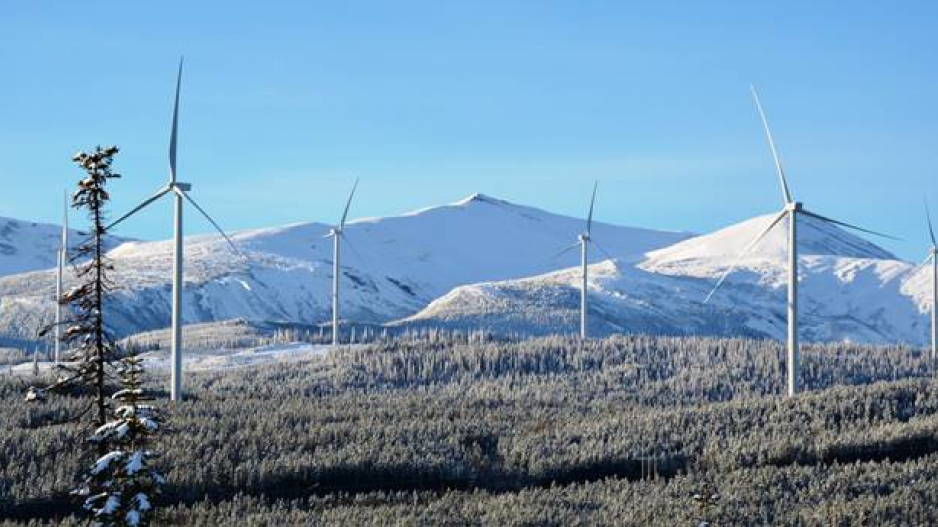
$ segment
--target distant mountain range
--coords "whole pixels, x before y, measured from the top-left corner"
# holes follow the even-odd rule
[[[617,332],[668,334],[740,336],[784,339],[786,324],[786,247],[787,225],[781,224],[754,249],[707,305],[702,303],[721,275],[731,266],[746,245],[774,218],[764,215],[710,234],[700,236],[651,252],[638,262],[615,259],[590,266],[591,332],[599,335]],[[928,273],[880,248],[841,229],[810,218],[799,219],[800,276],[802,309],[800,324],[802,338],[809,341],[846,341],[924,345],[927,341],[931,283]],[[452,327],[488,327],[494,330],[533,333],[574,332],[578,322],[580,269],[566,269],[538,276],[459,287],[400,323]]]
[[[535,334],[576,332],[578,314],[578,251],[554,258],[583,228],[583,221],[477,194],[454,204],[428,208],[399,216],[349,222],[343,269],[343,319],[358,323],[446,327]],[[785,228],[781,225],[750,254],[708,305],[701,303],[716,280],[771,217],[758,217],[704,236],[595,223],[592,234],[613,259],[593,250],[591,256],[591,329],[596,335],[617,332],[725,335],[783,338],[785,321]],[[186,244],[187,273],[184,318],[187,323],[236,319],[306,325],[325,323],[330,317],[332,246],[327,225],[312,223],[235,233],[233,237],[246,256],[239,257],[217,236],[190,237]],[[802,334],[806,340],[924,344],[927,337],[930,283],[928,275],[871,243],[838,228],[808,218],[801,220]],[[109,319],[120,336],[167,327],[169,319],[171,244],[164,242],[125,242],[111,251],[117,290],[109,305]],[[30,339],[51,316],[54,272],[17,262],[14,256],[1,269],[8,272],[0,280],[0,339]],[[27,235],[10,245],[21,256],[37,242]]]
[[[579,257],[573,253],[556,260],[552,256],[571,243],[582,228],[583,221],[505,202],[479,194],[453,204],[428,208],[399,216],[353,221],[346,225],[343,265],[342,317],[351,321],[374,324],[388,323],[418,312],[435,299],[458,286],[484,281],[514,279],[538,274],[575,264]],[[233,238],[247,258],[238,257],[218,236],[189,237],[186,241],[186,291],[183,319],[188,323],[239,318],[313,325],[327,321],[331,315],[332,240],[324,238],[331,226],[311,223],[234,233]],[[109,304],[109,321],[120,336],[168,326],[170,309],[171,242],[128,242],[109,252],[114,264],[115,295]],[[52,318],[54,271],[45,270],[0,278],[0,337],[27,339],[35,336],[37,328]],[[644,253],[687,239],[690,234],[596,224],[595,233],[603,238],[607,249],[628,258],[640,258]]]
[[[0,276],[4,276],[51,268],[57,264],[57,253],[60,247],[62,229],[60,225],[54,225],[24,221],[0,216]],[[69,247],[77,247],[88,234],[79,230],[69,229]],[[107,238],[107,248],[113,248],[129,239],[124,238]]]

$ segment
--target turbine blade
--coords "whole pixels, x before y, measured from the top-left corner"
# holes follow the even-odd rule
[[[114,227],[138,212],[163,196],[172,190],[170,187],[165,187],[133,209],[108,225],[105,229],[105,231],[109,231]]]
[[[598,180],[594,184],[590,206],[587,221],[586,232],[588,236],[591,232],[591,226],[596,196],[598,185]]]
[[[348,237],[347,237],[344,232],[339,236],[345,241],[346,245],[350,250],[357,260],[358,259],[361,263],[365,263],[366,261],[355,247],[350,241]]]
[[[932,259],[935,258],[935,254],[933,253],[927,256],[921,263],[914,268],[912,270],[909,274],[910,277],[915,275],[931,262]]]
[[[174,191],[189,202],[193,206],[210,222],[220,235],[224,238],[234,251],[234,252],[243,258],[245,255],[212,217],[190,196],[185,192],[174,186]]]
[[[174,107],[173,112],[171,134],[169,150],[170,170],[170,183],[176,182],[177,175],[176,172],[177,147],[178,125],[178,121],[179,101],[184,57],[180,57],[179,67],[178,68]]]
[[[928,204],[927,199],[925,201],[926,217],[928,224],[930,237],[933,247],[938,246],[938,240],[937,242],[933,227]]]
[[[788,210],[783,210],[749,245],[745,247],[743,251],[738,255],[731,266],[723,274],[705,299],[703,304],[707,304],[714,294],[722,285],[726,279],[738,266],[743,258],[783,219],[788,215]]]
[[[621,269],[618,264],[617,259],[613,256],[607,251],[596,241],[591,239],[590,242],[592,242],[599,252],[603,254],[607,259],[611,260],[613,264],[617,270]]]
[[[805,209],[803,209],[799,212],[808,216],[830,223],[869,234],[885,238],[899,241],[900,239],[896,237],[874,231],[850,224],[829,218],[812,212]]]
[[[351,203],[357,187],[359,180],[357,177],[352,189],[346,204],[339,227],[340,229],[344,228]]]
[[[578,240],[578,242],[574,244],[567,247],[553,256],[550,260],[555,260],[574,249],[580,247],[580,243]]]
[[[776,170],[779,177],[783,193],[783,197],[786,205],[792,203],[792,199],[783,168],[769,126],[766,116],[763,109],[757,92],[754,86],[750,84],[750,89],[762,122],[767,140],[776,166]]]

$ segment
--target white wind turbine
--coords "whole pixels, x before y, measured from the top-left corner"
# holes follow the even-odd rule
[[[54,341],[54,363],[58,364],[60,360],[63,317],[63,311],[64,307],[59,302],[64,293],[64,270],[68,260],[68,200],[67,191],[63,193],[63,220],[60,247],[58,251],[56,282],[56,304]]]
[[[932,244],[929,250],[929,254],[920,267],[925,267],[930,261],[932,270],[932,299],[931,322],[931,359],[933,364],[938,364],[938,304],[938,272],[938,245],[932,223],[928,206],[926,201],[925,207],[926,209],[926,219],[928,224],[930,239]]]
[[[586,339],[588,335],[587,325],[588,307],[588,245],[591,243],[595,245],[597,249],[607,257],[613,259],[600,245],[593,240],[591,234],[592,220],[598,185],[595,181],[589,210],[586,222],[586,230],[578,236],[578,241],[574,244],[566,248],[553,258],[557,258],[566,253],[578,247],[581,249],[581,277],[580,300],[580,339]]]
[[[117,225],[167,194],[171,194],[174,199],[174,256],[172,286],[171,342],[171,401],[180,402],[183,396],[182,387],[182,323],[181,319],[184,265],[183,248],[183,222],[184,200],[188,202],[211,223],[237,254],[241,254],[233,242],[221,228],[188,193],[191,189],[191,184],[177,181],[176,159],[178,130],[178,120],[179,100],[183,62],[181,58],[178,71],[169,150],[169,158],[170,178],[168,184],[129,212],[125,214],[109,225],[106,230],[108,231]]]
[[[787,315],[787,396],[795,396],[799,391],[799,374],[798,305],[797,219],[800,214],[829,223],[871,234],[888,238],[892,237],[819,215],[804,208],[802,203],[793,200],[785,175],[767,120],[757,93],[754,87],[750,86],[752,96],[761,119],[768,144],[772,154],[783,194],[784,207],[768,226],[741,252],[734,263],[721,277],[703,302],[707,303],[729,275],[736,269],[743,257],[757,245],[774,227],[787,217],[789,226],[788,247],[788,292]]]
[[[334,241],[332,305],[332,345],[336,347],[339,343],[339,332],[340,328],[339,324],[340,280],[340,240],[345,237],[344,230],[350,206],[356,190],[359,180],[356,179],[349,196],[339,224],[333,227],[325,237],[327,238],[332,237]]]

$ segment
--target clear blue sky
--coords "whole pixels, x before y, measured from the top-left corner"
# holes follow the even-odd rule
[[[335,221],[354,176],[363,178],[352,217],[387,215],[455,200],[477,191],[567,214],[583,215],[593,179],[602,185],[596,217],[614,223],[703,232],[780,208],[780,191],[747,88],[751,81],[759,87],[797,198],[818,212],[900,235],[907,241],[882,243],[905,258],[920,260],[926,245],[920,198],[928,185],[938,210],[938,15],[936,2],[753,2],[486,1],[436,2],[3,2],[0,17],[0,177],[4,183],[0,215],[56,222],[60,190],[81,176],[69,159],[74,151],[100,143],[121,145],[117,166],[126,178],[113,185],[113,213],[119,213],[164,183],[171,99],[177,56],[186,55],[179,151],[181,179],[194,184],[194,196],[230,230],[308,221]],[[154,239],[170,236],[169,202],[123,227],[122,234]],[[208,232],[209,225],[191,222],[189,232]]]

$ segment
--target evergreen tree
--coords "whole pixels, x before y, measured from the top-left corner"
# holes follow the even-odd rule
[[[112,171],[111,166],[118,149],[115,145],[104,149],[99,146],[91,153],[79,152],[72,158],[85,172],[85,177],[78,182],[78,189],[72,196],[72,207],[87,210],[91,225],[90,234],[77,249],[74,259],[90,258],[77,271],[79,284],[66,292],[58,300],[60,304],[69,305],[74,313],[65,323],[67,327],[62,338],[71,350],[65,361],[58,366],[61,376],[55,383],[44,389],[31,387],[26,400],[43,400],[46,390],[60,391],[68,388],[93,397],[90,405],[81,415],[92,411],[94,427],[102,426],[107,418],[108,399],[107,390],[108,370],[117,356],[117,346],[104,321],[104,300],[111,287],[106,273],[113,268],[105,255],[104,238],[106,231],[106,205],[110,198],[106,189],[107,181],[121,176]],[[46,328],[42,334],[46,333],[52,328]]]
[[[155,407],[145,403],[151,400],[144,395],[141,379],[143,371],[140,358],[134,354],[124,359],[121,368],[123,389],[110,396],[118,405],[113,414],[113,419],[97,429],[90,440],[101,451],[106,451],[89,469],[85,477],[85,485],[79,492],[87,497],[83,506],[92,516],[95,523],[99,525],[142,526],[151,523],[153,512],[152,500],[159,493],[164,480],[161,474],[152,467],[156,454],[147,448],[150,436],[158,431],[160,427]]]

